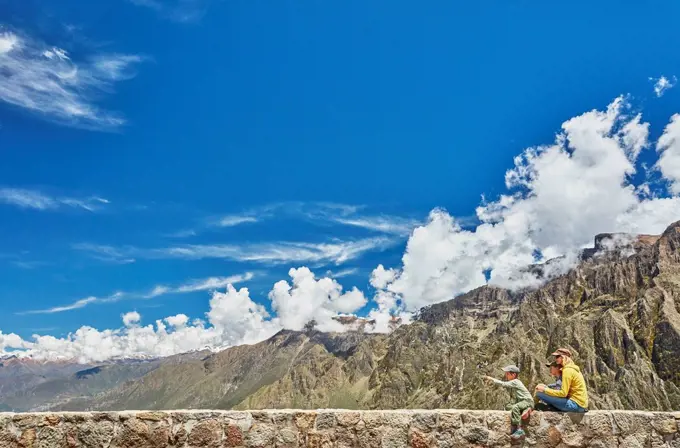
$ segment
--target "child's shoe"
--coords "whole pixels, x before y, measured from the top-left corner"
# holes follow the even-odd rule
[[[523,429],[521,428],[519,428],[511,434],[511,438],[514,440],[518,440],[522,439],[525,435],[525,433]]]

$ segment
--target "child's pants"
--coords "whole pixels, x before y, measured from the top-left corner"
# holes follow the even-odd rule
[[[521,420],[521,416],[524,411],[529,408],[533,408],[534,403],[531,401],[525,400],[527,401],[521,401],[514,404],[510,404],[506,405],[506,410],[511,412],[511,424],[519,427]]]

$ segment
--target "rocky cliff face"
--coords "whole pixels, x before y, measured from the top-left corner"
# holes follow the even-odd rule
[[[418,323],[398,329],[391,337],[388,351],[371,378],[375,392],[371,405],[378,407],[488,407],[500,405],[502,400],[496,390],[482,386],[478,379],[479,374],[494,373],[505,363],[514,362],[522,367],[522,380],[531,386],[546,379],[543,363],[553,348],[564,346],[572,348],[588,384],[593,408],[654,409],[677,409],[680,405],[678,366],[680,359],[680,263],[680,224],[675,223],[661,237],[636,240],[636,251],[627,257],[617,253],[591,256],[569,273],[553,280],[537,290],[511,294],[503,290],[483,287],[453,301],[436,305],[423,311]]]
[[[414,323],[402,326],[389,335],[372,335],[355,332],[331,335],[311,331],[305,333],[285,331],[262,343],[228,349],[200,360],[163,365],[139,379],[99,395],[59,406],[63,409],[200,408],[302,408],[333,407],[373,409],[412,408],[498,408],[508,399],[503,392],[480,381],[483,374],[499,375],[501,366],[514,362],[522,368],[521,378],[528,387],[550,380],[544,364],[552,350],[560,346],[570,347],[587,380],[592,409],[629,409],[662,410],[680,409],[680,223],[673,224],[661,236],[623,237],[619,235],[598,236],[595,250],[585,251],[579,265],[566,274],[549,281],[538,289],[515,292],[485,286],[454,299],[422,310]],[[624,244],[616,247],[606,241]]]

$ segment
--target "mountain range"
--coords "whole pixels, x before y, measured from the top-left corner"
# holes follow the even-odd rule
[[[680,221],[669,226],[662,235],[596,235],[594,247],[583,251],[575,268],[550,279],[545,264],[528,268],[545,277],[543,286],[512,291],[487,285],[453,299],[421,309],[412,323],[399,326],[389,334],[364,333],[359,325],[344,333],[321,333],[310,324],[304,331],[284,330],[261,343],[233,347],[217,352],[201,351],[159,359],[122,360],[90,365],[69,362],[45,363],[19,358],[3,359],[0,364],[0,410],[95,410],[209,408],[221,409],[306,408],[390,409],[395,408],[499,408],[508,398],[502,390],[481,382],[481,375],[500,375],[500,367],[513,362],[522,368],[521,379],[529,387],[551,380],[544,365],[551,351],[559,347],[571,348],[586,380],[592,409],[672,410],[680,408]]]

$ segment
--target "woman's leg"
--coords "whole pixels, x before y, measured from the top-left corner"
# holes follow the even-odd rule
[[[541,392],[537,392],[536,396],[545,403],[554,407],[558,410],[562,412],[566,412],[583,413],[587,411],[572,400],[567,398],[563,398],[553,397]]]
[[[582,413],[586,412],[586,410],[570,399],[568,399],[566,405],[568,409],[568,411],[566,412]]]
[[[562,412],[574,412],[571,407],[566,403],[571,400],[564,398],[553,397],[541,392],[537,392],[537,396],[540,400]]]

